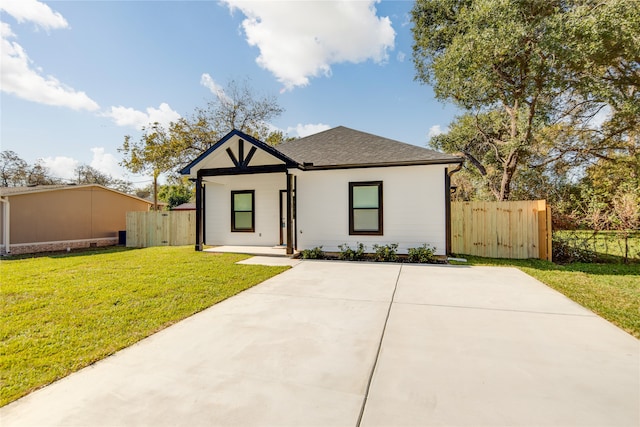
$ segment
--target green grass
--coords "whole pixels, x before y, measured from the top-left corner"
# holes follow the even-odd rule
[[[578,263],[563,265],[558,265],[547,261],[537,260],[516,260],[492,259],[468,256],[464,256],[468,261],[466,265],[514,266],[544,283],[638,338],[640,338],[640,264],[592,264]]]
[[[8,258],[0,263],[1,284],[0,292],[0,406],[101,359],[195,313],[284,271],[287,267],[234,265],[248,256],[197,252],[190,247],[159,247],[143,249],[118,248],[60,255]]]

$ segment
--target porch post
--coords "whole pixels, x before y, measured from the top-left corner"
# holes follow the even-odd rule
[[[293,255],[293,227],[292,204],[292,187],[293,177],[287,170],[286,175],[286,183],[287,201],[286,205],[287,213],[286,217],[287,225],[286,248],[286,255]]]
[[[195,251],[203,251],[203,246],[202,244],[203,240],[203,218],[202,211],[203,213],[202,198],[202,177],[200,171],[198,171],[197,176],[195,188],[196,210],[196,233]]]
[[[447,168],[445,168],[445,227],[446,238],[445,245],[445,254],[450,256],[451,252],[451,181],[449,173]]]

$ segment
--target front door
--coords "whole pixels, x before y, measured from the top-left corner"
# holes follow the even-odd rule
[[[280,221],[279,226],[279,245],[286,245],[287,227],[287,190],[280,190],[279,203],[279,217]]]

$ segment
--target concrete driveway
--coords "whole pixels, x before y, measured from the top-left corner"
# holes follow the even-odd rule
[[[640,426],[640,341],[514,268],[432,266],[304,261],[290,270],[171,327],[119,353],[0,409],[0,425],[149,426],[428,426]]]

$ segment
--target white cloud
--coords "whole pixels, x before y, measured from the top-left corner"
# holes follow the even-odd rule
[[[107,174],[113,177],[120,177],[126,174],[125,173],[118,163],[118,159],[113,155],[109,153],[106,153],[104,147],[95,147],[90,149],[93,154],[90,166],[99,171]]]
[[[156,122],[166,128],[170,122],[174,122],[181,117],[179,113],[175,111],[166,103],[161,103],[157,109],[153,107],[148,107],[145,112],[133,109],[134,108],[120,106],[116,107],[112,106],[109,111],[102,114],[103,116],[112,118],[115,123],[119,126],[130,126],[139,130]]]
[[[294,127],[288,127],[286,133],[293,136],[302,137],[308,136],[331,128],[329,125],[319,123],[317,124],[299,124]],[[295,135],[291,134],[295,131]]]
[[[443,130],[440,125],[435,125],[430,127],[427,135],[429,139],[430,138],[437,136],[441,134],[448,133],[449,129],[448,127]]]
[[[69,180],[75,180],[76,177],[74,172],[75,168],[79,166],[79,161],[69,157],[61,156],[54,157],[47,157],[42,159],[42,163],[50,172],[54,177],[61,178]]]
[[[246,17],[242,24],[248,43],[259,48],[260,54],[256,60],[259,65],[273,73],[278,80],[289,90],[297,86],[305,86],[309,84],[309,78],[331,74],[331,65],[344,62],[360,63],[369,60],[383,64],[388,58],[387,51],[394,48],[395,32],[388,17],[377,17],[375,5],[379,0],[356,1],[343,0],[339,1],[286,1],[278,2],[234,0],[222,0],[232,11],[239,9]]]
[[[0,10],[4,11],[15,18],[18,23],[31,22],[44,29],[53,29],[68,28],[68,23],[60,13],[52,11],[49,6],[35,0],[3,0],[0,4]]]
[[[0,88],[4,92],[16,95],[20,98],[39,103],[49,105],[67,107],[76,110],[83,110],[94,111],[100,108],[98,104],[87,96],[85,92],[79,92],[63,84],[52,76],[43,76],[32,67],[32,62],[19,44],[11,40],[15,35],[8,24],[0,23],[1,42],[0,53],[0,61],[2,65],[0,72]]]
[[[230,102],[231,101],[224,91],[223,87],[216,83],[208,73],[203,73],[201,77],[200,84],[208,88],[218,99],[222,101],[226,101]]]
[[[52,76],[45,76],[35,67],[22,46],[13,40],[16,36],[9,25],[4,22],[0,22],[0,64],[0,90],[26,100],[48,105],[61,106],[77,110],[83,110],[94,111],[99,109],[99,105],[83,92],[75,90],[65,85]],[[10,0],[0,3],[0,9],[14,17],[19,22],[29,21],[44,29],[68,28],[67,21],[58,13],[54,12],[46,5],[33,0]]]
[[[406,54],[404,52],[400,51],[399,51],[396,57],[397,61],[401,62],[405,62],[404,61],[406,57]]]
[[[89,166],[114,178],[128,179],[128,173],[118,163],[118,159],[113,154],[107,153],[103,147],[95,147],[91,148],[92,156]],[[76,181],[75,169],[82,164],[80,161],[71,157],[60,156],[41,158],[42,165],[47,168],[52,176],[72,181]]]

